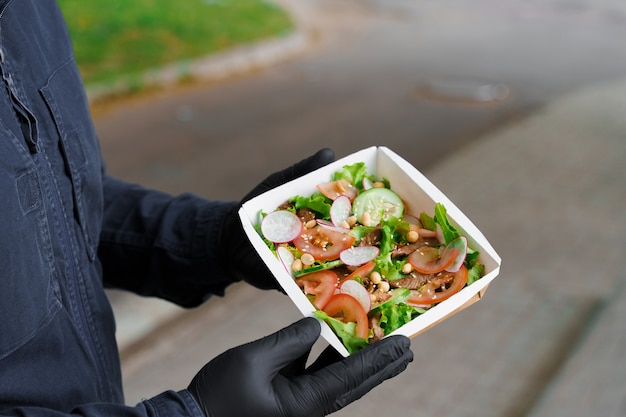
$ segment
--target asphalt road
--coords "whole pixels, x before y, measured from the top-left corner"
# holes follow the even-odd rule
[[[626,76],[626,57],[623,41],[626,37],[626,7],[615,1],[545,1],[451,0],[434,2],[402,0],[311,0],[300,5],[297,13],[310,13],[317,41],[310,50],[286,63],[260,72],[217,84],[198,83],[125,101],[96,113],[96,125],[110,172],[120,177],[171,192],[192,191],[211,198],[238,199],[267,174],[295,162],[323,146],[331,146],[341,156],[370,145],[386,145],[428,174],[446,159],[491,133],[513,126],[564,95],[594,84]],[[238,291],[236,286],[224,302],[212,301],[205,309],[194,311],[135,347],[125,362],[125,381],[129,404],[166,388],[180,388],[206,360],[235,343],[242,343],[276,330],[278,326],[250,313],[270,304],[280,314],[282,325],[300,316],[281,295]],[[576,318],[565,302],[538,310],[537,321],[563,313],[563,320],[572,323]],[[577,331],[568,325],[560,330],[565,340]],[[459,167],[460,176],[469,167]]]

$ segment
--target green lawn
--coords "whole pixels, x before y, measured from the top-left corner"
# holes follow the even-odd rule
[[[281,9],[269,1],[259,0],[92,0],[57,0],[65,15],[74,44],[77,61],[86,84],[94,83],[111,82],[121,76],[130,77],[140,74],[145,70],[159,67],[165,64],[202,56],[236,45],[288,33],[292,26],[289,16]]]

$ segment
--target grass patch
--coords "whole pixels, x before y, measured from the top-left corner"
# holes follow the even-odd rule
[[[59,4],[64,13],[74,45],[76,59],[85,83],[90,84],[112,82],[121,77],[136,77],[145,71],[173,63],[208,55],[237,45],[287,33],[292,29],[292,23],[287,13],[274,4],[264,0],[111,0],[104,2],[100,0],[58,0]]]

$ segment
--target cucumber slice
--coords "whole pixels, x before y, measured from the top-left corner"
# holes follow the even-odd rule
[[[366,226],[377,226],[381,220],[385,220],[391,217],[403,218],[404,212],[404,204],[401,198],[393,191],[387,188],[372,188],[360,193],[353,201],[353,212],[359,222]],[[363,219],[364,214],[367,220]]]
[[[328,261],[320,264],[315,264],[312,266],[293,273],[293,276],[296,278],[308,274],[319,271],[328,269],[332,269],[343,264],[342,260],[336,260],[332,261]]]

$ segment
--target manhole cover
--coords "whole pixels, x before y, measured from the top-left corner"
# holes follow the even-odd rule
[[[479,105],[498,104],[507,100],[511,94],[510,88],[506,84],[471,80],[434,78],[421,80],[417,83],[416,92],[419,98],[428,100],[461,105]]]

